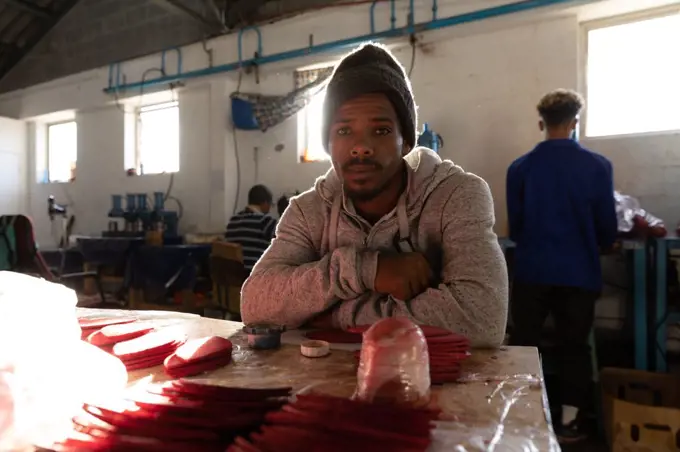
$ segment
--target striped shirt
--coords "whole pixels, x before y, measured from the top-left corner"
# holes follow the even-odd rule
[[[246,271],[250,272],[255,264],[269,246],[275,233],[276,225],[276,220],[270,216],[257,211],[249,207],[248,207],[231,218],[227,226],[225,237],[227,242],[235,243],[241,245],[243,253],[244,265]]]

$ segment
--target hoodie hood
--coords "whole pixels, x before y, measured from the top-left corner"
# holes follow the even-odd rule
[[[451,176],[464,171],[449,160],[442,160],[437,153],[427,147],[416,147],[403,158],[407,165],[408,182],[406,194],[406,209],[410,215],[414,210],[419,212],[422,205],[427,198],[436,188],[440,184]],[[325,202],[332,205],[337,198],[342,199],[343,194],[341,181],[332,166],[325,175],[318,178],[315,183],[315,190]]]

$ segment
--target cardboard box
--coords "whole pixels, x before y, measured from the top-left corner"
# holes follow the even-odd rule
[[[680,452],[680,378],[669,374],[663,374],[627,369],[604,368],[599,376],[602,386],[604,424],[608,442],[613,452]]]

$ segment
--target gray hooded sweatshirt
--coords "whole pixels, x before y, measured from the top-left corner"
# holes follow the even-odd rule
[[[275,239],[256,265],[242,288],[241,315],[245,323],[264,322],[282,324],[296,329],[320,313],[332,309],[334,325],[341,327],[370,324],[386,316],[406,316],[419,323],[447,328],[468,337],[475,346],[499,346],[504,338],[508,305],[508,276],[504,257],[493,229],[495,221],[491,191],[485,181],[425,148],[416,148],[405,157],[408,177],[407,187],[394,210],[372,226],[356,213],[350,201],[343,196],[342,184],[333,169],[317,180],[313,188],[292,199],[278,225]],[[427,290],[408,301],[373,292],[380,249],[395,251],[395,242],[407,237],[416,251],[424,253],[438,278]]]

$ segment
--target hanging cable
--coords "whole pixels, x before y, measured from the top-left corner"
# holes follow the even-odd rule
[[[237,129],[232,117],[232,131],[234,148],[234,152],[236,164],[236,191],[233,209],[234,216],[238,210],[238,206],[240,195],[241,178],[241,174],[239,154],[238,148]],[[243,70],[241,67],[239,70],[237,86],[235,93],[236,94],[240,93],[240,89],[242,84]]]
[[[409,66],[408,75],[409,79],[410,79],[416,62],[417,43],[417,39],[415,35],[416,34],[411,34],[409,40],[411,47],[412,52],[411,57],[410,68]]]

